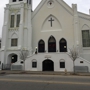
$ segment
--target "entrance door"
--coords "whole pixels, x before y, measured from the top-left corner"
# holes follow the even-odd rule
[[[63,37],[60,41],[59,45],[60,49],[60,52],[67,52],[67,43],[65,39]]]
[[[43,71],[54,71],[54,62],[50,60],[46,59],[48,60],[43,61],[43,65],[42,63],[43,67]]]

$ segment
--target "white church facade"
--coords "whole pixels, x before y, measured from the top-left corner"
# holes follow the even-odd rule
[[[6,5],[4,15],[4,21],[2,33],[2,39],[0,55],[1,66],[7,65],[7,67],[12,67],[11,69],[16,69],[20,68],[24,65],[23,64],[22,60],[20,60],[19,55],[20,51],[23,50],[27,50],[29,51],[29,55],[26,61],[25,62],[25,70],[28,71],[61,71],[59,72],[65,71],[65,69],[69,72],[73,72],[73,62],[69,56],[67,55],[68,49],[72,48],[73,47],[77,47],[79,53],[79,57],[75,62],[75,66],[79,69],[81,68],[84,72],[87,68],[87,72],[90,72],[90,15],[82,13],[77,11],[77,5],[72,3],[72,7],[68,6],[63,0],[42,0],[35,10],[33,12],[32,9],[32,0],[9,0],[9,4]],[[17,68],[13,68],[15,65],[16,67]],[[37,52],[36,54],[34,53]]]

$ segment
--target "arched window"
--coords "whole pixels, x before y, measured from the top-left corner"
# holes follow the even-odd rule
[[[38,52],[45,52],[45,42],[42,40],[40,40],[38,44]]]
[[[88,30],[82,30],[82,37],[83,47],[90,47],[90,31]]]
[[[62,38],[59,43],[60,52],[67,52],[67,41],[63,38]]]
[[[15,20],[15,15],[13,14],[11,14],[11,16],[10,20],[11,18],[10,23],[10,28],[14,28],[15,24],[14,26],[15,22],[14,24]]]
[[[54,37],[52,36],[51,36],[48,41],[48,52],[56,52],[56,41]]]

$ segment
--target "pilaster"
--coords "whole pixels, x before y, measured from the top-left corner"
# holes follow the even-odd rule
[[[77,8],[77,4],[73,4],[72,6],[74,15],[74,40],[75,44],[74,42],[75,47],[79,47],[80,42],[79,35],[79,30],[80,32],[79,27],[79,20]]]
[[[10,13],[9,9],[9,5],[7,3],[4,13],[4,21],[2,33],[2,40],[1,51],[2,51],[1,55],[1,59],[4,59],[3,63],[7,62],[4,60],[6,60],[6,56],[5,58],[6,54],[6,50],[8,46],[7,42],[8,40],[8,34],[9,22],[8,24],[9,20],[9,11]]]
[[[21,18],[20,16],[20,21],[19,34],[19,39],[18,44],[19,42],[18,47],[20,50],[23,46],[23,35],[24,23],[24,3],[22,3],[21,6],[20,14]]]
[[[30,52],[31,55],[32,53],[31,54],[32,50],[32,30],[31,17],[31,7],[32,6],[28,5],[28,23],[27,21],[28,25],[27,28],[28,26],[28,49]]]

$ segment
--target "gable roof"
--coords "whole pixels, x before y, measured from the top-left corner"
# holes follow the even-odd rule
[[[73,9],[67,4],[62,0],[53,0],[56,1],[65,9],[72,15],[73,15]],[[32,18],[34,18],[34,17],[39,11],[46,2],[48,0],[42,0],[33,12],[32,14]]]

